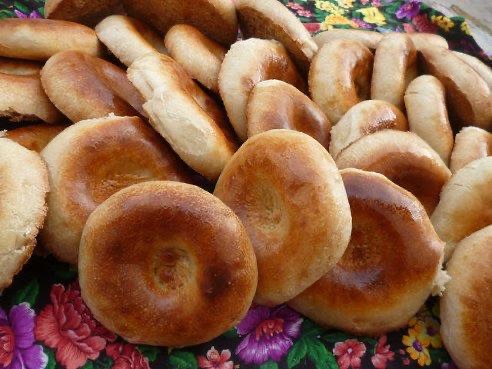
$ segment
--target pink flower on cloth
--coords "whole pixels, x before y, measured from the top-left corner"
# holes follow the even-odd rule
[[[231,352],[228,350],[223,350],[219,353],[212,345],[212,348],[207,352],[206,357],[202,356],[198,356],[198,367],[205,369],[233,369],[233,361],[230,361],[231,356]]]
[[[125,343],[114,343],[112,344],[108,344],[106,348],[106,354],[113,359],[114,363],[111,369],[150,369],[148,359],[143,356],[137,349],[133,344]]]
[[[333,353],[337,358],[337,362],[340,369],[349,369],[347,368],[357,369],[361,367],[361,357],[365,354],[366,350],[365,344],[355,339],[349,339],[343,342],[337,342],[333,349]]]
[[[269,360],[278,361],[287,354],[294,341],[300,334],[302,318],[299,314],[285,305],[272,308],[257,305],[251,308],[244,319],[237,326],[237,333],[245,338],[240,343],[236,349],[236,354],[247,364],[261,364]]]
[[[320,29],[320,23],[304,23],[304,27],[311,33],[314,33],[319,31]]]
[[[387,337],[382,335],[379,339],[377,344],[375,348],[375,355],[371,357],[371,361],[376,369],[386,369],[387,362],[394,360],[395,353],[390,350],[390,344],[387,345]]]
[[[304,10],[304,7],[301,5],[294,2],[289,1],[286,5],[288,7],[294,10]]]
[[[14,11],[15,15],[19,18],[34,18],[34,19],[38,18],[42,18],[40,14],[36,11],[35,10],[30,13],[31,14],[26,14],[16,9]]]
[[[313,15],[311,11],[309,10],[308,10],[302,9],[304,10],[298,10],[297,13],[299,16],[307,17],[311,17]]]
[[[40,313],[37,318],[35,332],[36,339],[43,342],[47,346],[56,350],[56,360],[68,369],[76,369],[82,367],[89,359],[94,360],[98,358],[101,351],[105,348],[107,343],[115,340],[116,336],[96,321],[82,299],[79,285],[75,283],[66,288],[60,284],[53,285],[50,294],[51,304],[47,305]]]
[[[414,33],[415,31],[415,29],[413,25],[408,23],[404,23],[403,26],[404,31],[407,33]]]

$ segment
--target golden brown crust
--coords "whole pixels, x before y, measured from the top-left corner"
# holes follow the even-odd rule
[[[55,106],[67,116],[72,122],[76,122],[87,119],[104,117],[111,113],[118,115],[143,115],[142,105],[143,101],[142,97],[127,78],[125,72],[116,66],[104,60],[76,51],[65,51],[55,55],[47,61],[41,72],[41,82],[46,93]]]
[[[415,197],[380,174],[351,169],[341,171],[349,200],[353,221],[352,236],[347,250],[339,263],[318,281],[298,296],[289,302],[289,305],[323,326],[333,327],[357,334],[370,335],[379,335],[406,325],[408,321],[419,309],[430,294],[436,277],[440,271],[443,254],[443,244],[435,233],[423,207]]]
[[[8,138],[14,141],[28,149],[39,152],[57,135],[67,127],[63,125],[57,125],[37,124],[8,131],[4,137]]]
[[[114,14],[118,14],[122,13],[123,9],[119,0],[46,0],[45,5],[45,17],[51,19],[55,19],[71,21],[87,25],[92,27],[105,17]]]
[[[153,28],[136,19],[122,15],[110,15],[96,25],[95,30],[98,38],[124,65],[129,66],[139,57],[151,52],[160,52],[165,54],[166,52],[162,38]]]
[[[361,101],[369,98],[371,73],[372,73],[373,55],[367,47],[357,41],[337,39],[327,43],[321,48],[312,61],[309,72],[309,87],[313,101],[317,103],[332,123],[336,124],[351,107]]]
[[[197,28],[209,37],[224,45],[229,45],[236,41],[238,30],[237,20],[235,7],[233,2],[229,0],[197,0],[193,1],[169,0],[149,0],[145,1],[137,0],[122,0],[124,6],[128,14],[136,18],[144,20],[164,34],[175,24],[189,24]]]
[[[51,192],[48,197],[50,211],[41,235],[42,244],[59,259],[73,264],[77,262],[78,247],[83,227],[90,213],[101,203],[116,191],[133,184],[146,181],[159,180],[190,181],[190,173],[170,148],[154,130],[137,117],[107,117],[83,121],[69,127],[53,139],[41,153],[48,166],[50,173]]]
[[[49,123],[57,123],[63,120],[62,114],[60,113],[49,99],[42,87],[39,75],[17,75],[0,73],[0,117],[6,118],[11,122],[34,121],[43,121]]]
[[[486,82],[465,62],[455,55],[449,50],[442,48],[426,48],[421,51],[424,60],[427,73],[431,74],[438,78],[445,87],[447,104],[448,109],[452,123],[458,127],[469,125],[477,126],[487,130],[492,127],[492,96],[491,91]]]
[[[219,73],[219,90],[229,118],[239,139],[243,141],[247,140],[247,120],[246,116],[247,102],[250,93],[256,84],[264,80],[277,79],[291,84],[301,91],[305,91],[305,82],[298,73],[295,66],[290,59],[284,47],[278,41],[257,39],[249,39],[243,41],[239,41],[232,45],[225,57]]]
[[[188,25],[180,24],[172,27],[166,34],[164,41],[167,49],[172,58],[176,60],[188,73],[189,75],[207,88],[215,92],[219,93],[218,81],[218,77],[221,65],[227,50],[222,46],[206,36],[196,28]]]
[[[239,217],[245,226],[256,253],[258,263],[259,279],[255,301],[260,304],[273,306],[291,299],[322,276],[341,258],[349,240],[351,225],[350,211],[347,199],[339,173],[333,161],[326,150],[315,140],[309,136],[299,132],[287,130],[271,130],[251,137],[235,154],[222,173],[217,183],[214,194],[227,204]]]
[[[404,98],[410,129],[410,131],[415,133],[427,142],[440,156],[443,161],[448,165],[453,145],[453,133],[449,122],[445,99],[445,91],[443,86],[437,78],[429,75],[422,75],[412,81],[406,90]]]
[[[330,141],[330,134],[331,124],[326,116],[316,104],[300,91],[291,85],[282,81],[276,80],[267,80],[259,83],[254,87],[249,96],[247,108],[247,121],[248,137],[252,136],[265,131],[273,129],[290,129],[299,131],[307,134],[314,138],[326,148],[328,148]]]
[[[315,35],[313,39],[320,49],[325,43],[327,43],[337,39],[346,40],[357,41],[361,43],[370,49],[375,49],[383,37],[383,34],[373,31],[362,30],[344,29],[334,29],[322,32]]]
[[[405,108],[403,99],[405,91],[410,82],[417,76],[417,52],[410,37],[405,34],[399,33],[391,33],[384,36],[377,48],[374,59],[374,66],[371,84],[371,99],[384,100],[389,102],[397,107],[401,110]]]
[[[149,182],[132,186],[119,192],[108,199],[91,215],[84,230],[79,259],[79,274],[82,296],[97,320],[105,326],[130,342],[173,347],[188,346],[209,341],[237,324],[246,313],[252,301],[257,283],[257,270],[255,256],[244,227],[231,210],[215,197],[195,186],[170,182]]]
[[[42,65],[38,63],[19,59],[15,59],[0,57],[0,73],[15,75],[39,75]]]
[[[488,349],[492,335],[492,294],[490,290],[492,283],[492,224],[466,237],[458,245],[448,265],[447,270],[452,280],[446,285],[446,290],[440,302],[441,334],[445,346],[455,363],[462,369],[490,369],[490,357]]]
[[[100,44],[94,31],[87,27],[76,23],[58,20],[36,19],[27,19],[12,18],[8,19],[3,19],[0,23],[0,56],[15,58],[43,61],[49,59],[52,55],[65,50],[75,50],[96,56],[100,54],[101,49]]]
[[[245,38],[255,37],[265,39],[273,39],[282,43],[291,55],[296,63],[302,70],[307,71],[311,60],[318,50],[318,47],[307,30],[297,17],[293,14],[281,3],[276,0],[236,0],[235,4],[241,31]]]
[[[404,131],[408,130],[408,123],[403,113],[395,106],[385,101],[379,100],[368,100],[359,103],[350,108],[338,123],[331,130],[332,138],[330,145],[330,153],[335,160],[340,152],[352,143],[362,137],[380,130],[387,129],[394,129]]]
[[[450,177],[451,173],[439,156],[428,144],[413,133],[393,130],[383,130],[363,137],[353,143],[341,152],[335,161],[340,169],[349,168],[354,168],[381,173],[396,184],[407,190],[417,197],[430,215],[439,202],[439,196],[441,189]]]
[[[216,179],[236,149],[236,141],[233,132],[221,107],[194,82],[182,67],[171,58],[165,55],[153,53],[144,56],[136,60],[128,70],[128,77],[147,101],[143,106],[150,118],[150,122],[157,131],[162,135],[175,151],[188,165],[201,174],[212,180]]]
[[[477,127],[464,127],[456,136],[454,146],[451,156],[450,167],[453,174],[471,162],[478,159],[489,156],[492,156],[492,133],[486,131]]]
[[[456,172],[445,185],[442,189],[439,203],[431,217],[433,225],[441,239],[446,243],[445,257],[449,260],[457,243],[472,233],[492,223],[492,157],[486,157],[471,162]]]
[[[0,291],[12,284],[12,279],[29,259],[36,243],[36,237],[43,224],[47,211],[45,198],[49,189],[47,169],[39,155],[6,138],[0,138],[0,191],[1,195],[0,210]]]

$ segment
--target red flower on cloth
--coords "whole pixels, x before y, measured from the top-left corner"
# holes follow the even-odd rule
[[[113,359],[114,363],[111,369],[150,369],[148,359],[143,356],[136,348],[133,344],[123,343],[115,343],[113,344],[109,344],[106,348],[106,354]]]
[[[76,369],[82,367],[88,359],[94,360],[98,358],[100,352],[105,348],[108,341],[114,341],[117,337],[96,321],[82,299],[78,283],[74,283],[67,288],[60,284],[53,285],[50,294],[51,304],[47,305],[40,313],[37,318],[35,332],[36,339],[43,342],[47,346],[56,350],[56,360],[68,369]]]
[[[337,342],[333,349],[333,353],[337,358],[337,362],[340,369],[349,369],[347,368],[357,369],[361,367],[361,357],[365,354],[366,350],[365,344],[355,339],[349,339],[343,342]]]
[[[310,32],[313,33],[318,32],[320,29],[320,23],[304,23],[305,28]]]
[[[203,369],[233,369],[233,361],[230,361],[231,353],[229,350],[223,350],[219,353],[212,345],[212,348],[207,352],[206,357],[202,356],[198,356],[198,366]]]
[[[418,32],[431,33],[437,33],[438,29],[436,25],[431,22],[427,15],[427,14],[422,13],[424,14],[419,14],[415,16],[412,20],[412,22]]]
[[[387,337],[385,336],[380,337],[376,346],[375,347],[375,355],[371,357],[371,361],[376,369],[386,369],[387,362],[394,360],[395,353],[390,350],[390,344],[387,345]]]

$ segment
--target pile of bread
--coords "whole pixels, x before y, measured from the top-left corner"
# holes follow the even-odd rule
[[[45,13],[52,19],[10,19],[0,21],[0,115],[9,120],[9,129],[0,140],[0,290],[6,288],[29,258],[36,243],[62,261],[78,265],[82,296],[97,320],[130,342],[172,346],[192,345],[210,340],[239,323],[253,302],[270,306],[285,303],[321,325],[357,334],[376,335],[404,326],[432,293],[441,295],[442,339],[459,368],[488,369],[488,345],[492,332],[492,115],[492,71],[476,58],[449,50],[446,41],[437,35],[338,30],[326,31],[312,38],[295,16],[275,0],[202,0],[190,2],[173,0],[84,2],[48,0]],[[17,121],[35,123],[18,129]],[[236,41],[239,23],[243,40]]]

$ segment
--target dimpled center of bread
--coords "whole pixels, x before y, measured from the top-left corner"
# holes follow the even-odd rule
[[[353,217],[353,226],[350,243],[342,259],[339,263],[339,266],[347,270],[359,271],[377,267],[384,262],[383,258],[387,255],[389,250],[397,250],[393,243],[398,243],[398,236],[394,235],[393,229],[384,218],[384,217],[376,212],[365,213],[363,209],[359,209],[357,215]]]
[[[247,212],[250,223],[252,223],[262,231],[267,233],[276,231],[283,219],[283,210],[282,201],[279,194],[277,192],[272,186],[265,186],[260,184],[255,191],[250,191],[250,195],[247,204]]]
[[[158,287],[165,292],[170,292],[182,288],[188,281],[191,277],[191,260],[186,250],[179,246],[166,246],[155,254],[153,265],[153,273],[155,282]]]
[[[141,172],[128,173],[109,172],[105,174],[104,178],[94,182],[91,187],[91,191],[93,199],[97,203],[101,203],[118,191],[131,185],[150,180],[153,177],[148,173]]]

